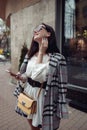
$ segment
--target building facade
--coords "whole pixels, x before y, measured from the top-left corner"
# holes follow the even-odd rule
[[[63,12],[62,17],[63,15],[63,23],[62,40],[63,38],[62,45],[62,52],[66,58],[67,62],[68,75],[68,79],[69,85],[68,84],[69,91],[68,96],[72,99],[74,100],[75,106],[76,104],[78,108],[79,106],[83,109],[87,111],[87,76],[87,1],[85,0],[65,0],[64,4],[62,6]],[[83,104],[83,105],[81,104],[82,102]],[[78,102],[80,103],[77,103]]]

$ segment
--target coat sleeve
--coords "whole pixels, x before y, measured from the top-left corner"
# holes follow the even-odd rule
[[[67,66],[66,61],[64,57],[63,55],[59,62],[58,69],[58,75],[59,79],[58,83],[59,81],[58,95],[58,101],[59,103],[58,108],[58,112],[60,109],[60,117],[63,118],[67,118],[68,114],[67,103],[66,99],[67,89],[68,82],[67,73]]]

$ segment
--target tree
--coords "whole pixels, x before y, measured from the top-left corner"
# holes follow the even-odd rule
[[[24,59],[24,58],[28,51],[27,44],[26,46],[25,42],[21,50],[21,54],[19,62],[19,70],[20,68],[20,67]]]

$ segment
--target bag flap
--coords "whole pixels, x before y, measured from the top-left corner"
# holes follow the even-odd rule
[[[34,102],[37,102],[32,99],[21,93],[20,94],[18,97],[18,101],[24,106],[28,108],[32,108],[31,107]]]

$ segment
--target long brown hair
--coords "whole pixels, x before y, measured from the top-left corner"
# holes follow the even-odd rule
[[[47,32],[50,32],[51,34],[48,38],[48,47],[46,51],[47,55],[49,53],[60,53],[59,48],[58,50],[57,43],[55,33],[53,28],[50,26],[46,24],[42,23],[42,26],[43,24],[46,28]],[[28,55],[29,59],[36,53],[39,51],[39,46],[37,42],[33,40],[35,39],[33,37],[32,40],[30,48],[28,52]]]

